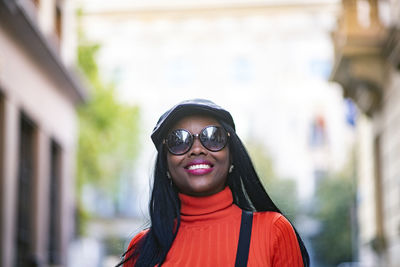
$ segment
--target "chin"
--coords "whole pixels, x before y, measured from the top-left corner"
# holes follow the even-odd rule
[[[223,190],[224,187],[202,187],[204,188],[199,188],[191,190],[191,195],[198,196],[207,196],[215,194]]]

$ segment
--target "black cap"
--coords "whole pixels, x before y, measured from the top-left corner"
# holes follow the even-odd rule
[[[226,110],[217,105],[211,101],[204,99],[194,99],[190,100],[186,100],[179,103],[163,114],[159,119],[151,135],[152,140],[157,149],[167,133],[170,129],[177,121],[185,116],[194,114],[209,115],[216,118],[228,123],[235,131],[235,127],[233,119],[230,113]]]

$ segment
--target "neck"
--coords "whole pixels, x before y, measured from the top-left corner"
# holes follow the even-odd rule
[[[215,194],[208,196],[197,197],[183,194],[178,194],[181,201],[181,218],[182,222],[188,222],[197,223],[224,218],[224,216],[232,211],[232,209],[238,209],[238,207],[233,204],[233,200],[232,193],[229,187],[225,187],[223,190]]]

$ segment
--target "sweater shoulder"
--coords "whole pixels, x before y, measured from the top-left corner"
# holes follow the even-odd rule
[[[255,230],[257,234],[264,235],[268,235],[271,242],[275,241],[278,239],[283,239],[288,237],[296,239],[296,235],[293,227],[286,217],[281,214],[277,212],[266,211],[264,212],[255,212],[253,216],[254,216],[253,222],[254,226],[253,227],[253,231]]]
[[[149,230],[150,229],[147,229],[140,232],[132,238],[130,242],[127,250],[124,257],[125,259],[125,263],[124,261],[123,267],[132,267],[135,265],[136,257],[137,256],[133,256],[133,254],[135,251],[135,249],[138,244],[144,237]]]
[[[277,221],[282,220],[282,219],[287,221],[285,217],[280,213],[272,211],[262,211],[260,212],[256,212],[253,214],[254,218],[255,221],[259,221],[263,223],[267,223],[272,225],[276,223]]]
[[[258,224],[261,224],[265,226],[269,226],[270,230],[270,231],[274,232],[278,231],[278,232],[283,230],[286,231],[295,233],[292,225],[285,216],[284,217],[281,213],[269,211],[265,211],[263,212],[255,212],[254,215],[254,222]]]
[[[136,245],[138,244],[138,243],[145,235],[149,230],[150,229],[147,229],[143,230],[134,236],[131,240],[128,247],[128,251]]]
[[[294,266],[299,267],[303,266],[301,252],[295,231],[292,225],[285,216],[277,212],[254,212],[253,231],[252,236],[256,236],[255,240],[252,239],[254,250],[258,251],[259,255],[267,255],[263,265],[274,266]],[[261,246],[262,250],[259,249]]]

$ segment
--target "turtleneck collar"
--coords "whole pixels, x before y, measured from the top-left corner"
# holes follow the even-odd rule
[[[236,209],[240,214],[240,209],[235,205],[233,204],[233,200],[232,193],[228,185],[225,189],[215,194],[210,196],[198,197],[191,196],[183,194],[178,194],[181,201],[181,218],[182,222],[197,222],[195,223],[209,222],[215,220],[226,218],[226,216],[230,214],[235,213]]]

